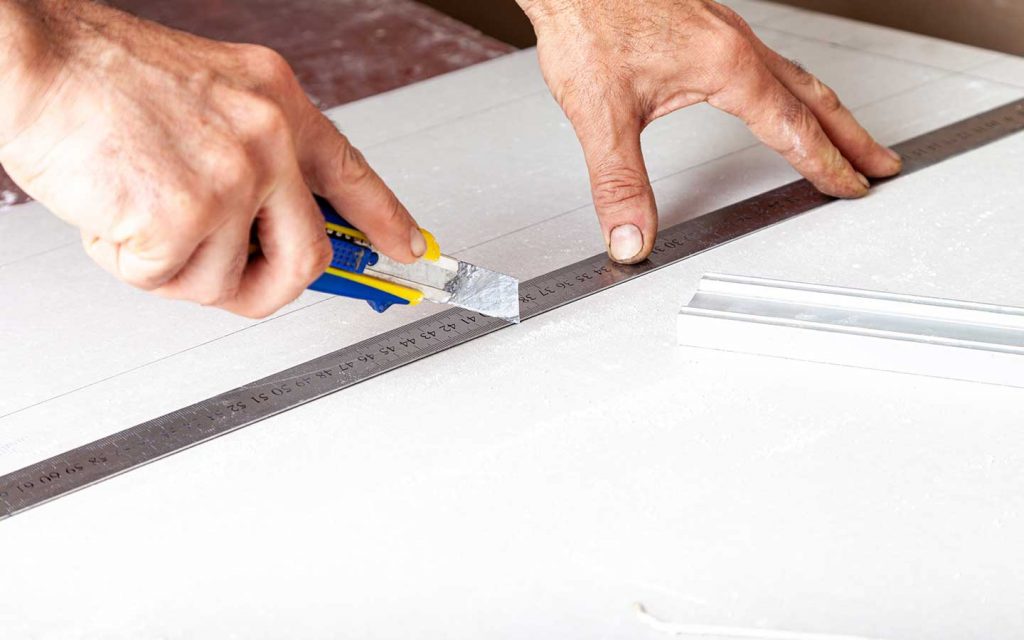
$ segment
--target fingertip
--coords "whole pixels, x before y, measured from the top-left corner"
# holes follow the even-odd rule
[[[884,178],[893,176],[901,172],[903,167],[903,160],[896,152],[878,143],[873,143],[870,151],[857,156],[851,156],[851,163],[864,174],[873,178]]]
[[[423,232],[412,217],[406,212],[405,217],[409,225],[408,231],[403,233],[398,225],[390,224],[386,226],[368,225],[373,231],[362,230],[367,234],[374,249],[392,259],[405,264],[412,264],[427,254],[429,247]]]
[[[637,225],[630,223],[626,223],[613,227],[608,236],[608,253],[612,260],[621,264],[634,264],[647,258],[644,252],[645,240],[643,234]]]
[[[887,166],[880,172],[874,175],[874,177],[888,177],[899,174],[903,168],[903,159],[901,155],[893,149],[882,146],[881,148],[887,160]]]
[[[403,264],[412,264],[426,254],[426,243],[419,228],[412,228],[404,239],[400,232],[397,236],[383,237],[378,233],[372,235],[363,230],[367,235],[373,250],[385,256],[390,259]],[[421,248],[416,237],[423,243]]]
[[[832,197],[842,199],[858,199],[868,194],[870,190],[870,181],[863,175],[851,167],[837,175],[830,177],[821,177],[807,176],[808,180],[821,192]]]
[[[604,237],[608,254],[611,260],[620,264],[634,264],[645,261],[652,250],[659,226],[657,205],[649,182],[634,181],[621,181],[613,188],[594,188],[594,200],[597,215]],[[642,175],[646,177],[646,171]]]
[[[388,187],[377,178],[373,183],[366,183],[367,188],[343,194],[333,194],[329,198],[336,209],[344,215],[347,221],[366,235],[375,250],[396,261],[407,264],[414,262],[427,253],[428,244],[415,220]]]
[[[852,184],[844,188],[831,193],[827,192],[828,194],[841,199],[859,199],[865,197],[870,191],[870,182],[866,185],[864,184],[858,179],[855,184]]]
[[[418,259],[423,257],[426,253],[427,249],[427,244],[426,239],[422,232],[418,227],[415,226],[410,229],[410,249],[414,257]]]

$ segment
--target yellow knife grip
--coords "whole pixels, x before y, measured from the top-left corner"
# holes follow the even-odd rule
[[[327,268],[326,273],[336,277],[342,278],[356,282],[363,285],[371,287],[407,301],[414,306],[423,301],[424,294],[418,290],[370,276],[332,268]]]
[[[421,228],[420,230],[426,241],[427,245],[427,249],[422,259],[428,260],[433,262],[439,260],[442,254],[440,247],[433,234],[426,230]]]
[[[433,262],[439,260],[442,254],[439,244],[433,234],[425,229],[420,230],[426,242],[427,248],[425,253],[421,259],[429,260]],[[330,230],[362,241],[370,244],[369,239],[359,230],[330,223],[326,223],[326,228]]]

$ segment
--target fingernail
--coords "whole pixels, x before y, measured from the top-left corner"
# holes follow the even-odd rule
[[[870,188],[871,184],[867,177],[861,173],[857,172],[857,176],[859,180],[865,188]]]
[[[643,237],[641,232],[638,227],[632,224],[625,224],[614,228],[610,234],[609,248],[612,258],[618,261],[627,261],[634,258],[642,251],[643,245]]]
[[[426,253],[427,245],[425,238],[419,229],[414,227],[410,233],[410,248],[413,254],[418,258],[422,257]]]
[[[886,151],[889,157],[896,162],[902,163],[902,158],[899,153],[894,150],[890,148],[886,148]]]

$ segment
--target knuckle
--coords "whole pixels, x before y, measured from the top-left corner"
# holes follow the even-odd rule
[[[173,236],[185,242],[201,238],[209,227],[216,211],[208,199],[191,192],[182,192],[175,195],[173,201],[173,206],[169,207],[168,217],[173,216]],[[149,225],[147,236],[151,237],[157,242],[166,242],[167,238],[156,229],[155,225]]]
[[[745,31],[749,29],[749,25],[741,15],[731,8],[716,1],[709,0],[705,2],[705,9],[717,17],[721,21],[732,27]]]
[[[132,213],[121,216],[104,234],[111,249],[106,259],[117,276],[125,282],[140,289],[151,290],[162,287],[177,276],[184,261],[212,223],[214,209],[210,205],[210,198],[203,197],[196,189],[171,188],[144,206],[133,206]]]
[[[215,289],[206,289],[204,290],[196,291],[186,294],[192,301],[204,306],[216,306],[224,297]]]
[[[219,193],[233,194],[240,190],[243,186],[252,181],[254,170],[253,164],[244,149],[237,147],[232,147],[220,152],[216,157],[212,159],[209,179],[214,190]]]
[[[778,108],[774,117],[775,121],[775,126],[781,131],[791,132],[795,136],[805,136],[807,131],[812,128],[813,120],[813,116],[803,103],[795,99],[787,100]]]
[[[750,39],[749,28],[740,17],[724,6],[714,3],[715,6],[705,13],[701,21],[710,34],[714,34],[714,38],[706,39],[706,46],[712,48],[710,52],[720,59],[737,60],[754,55],[756,49]]]
[[[793,60],[788,60],[788,66],[794,82],[799,86],[813,86],[814,82],[817,80],[815,76],[808,71],[799,60],[791,59]]]
[[[203,306],[220,307],[235,299],[238,293],[238,284],[233,284],[223,283],[198,292],[193,295],[193,300]]]
[[[336,174],[342,176],[345,181],[356,183],[363,182],[372,178],[373,172],[362,153],[343,136],[339,143],[341,147],[335,157],[337,163]]]
[[[835,174],[841,171],[845,164],[845,160],[840,152],[833,145],[828,145],[818,153],[814,154],[807,160],[806,165],[807,169],[814,175],[822,176]]]
[[[731,70],[745,69],[760,61],[754,46],[745,34],[730,26],[726,25],[719,29],[712,45],[713,49],[712,53],[719,63]]]
[[[803,170],[813,175],[818,176],[828,173],[827,168],[830,163],[825,158],[822,154],[812,154],[803,161]]]
[[[201,67],[190,71],[186,77],[187,84],[192,91],[198,94],[202,94],[217,86],[219,81],[216,73],[211,68],[205,67]]]
[[[99,235],[117,249],[113,254],[119,262],[119,269],[130,268],[146,273],[162,264],[175,264],[178,259],[188,254],[218,220],[219,209],[215,196],[206,180],[188,185],[172,180],[160,186],[161,190],[152,196],[125,204],[119,212],[113,215],[108,225]]]
[[[592,187],[594,202],[599,209],[613,208],[646,197],[650,189],[649,179],[643,172],[623,164],[614,164],[599,169],[593,181]]]
[[[246,140],[261,143],[279,140],[288,135],[288,123],[284,108],[274,100],[257,95],[250,95],[246,101],[241,127]]]
[[[161,231],[164,226],[163,216],[160,212],[164,210],[160,203],[148,201],[142,204],[133,203],[112,215],[105,230],[101,236],[115,245],[128,245],[139,250],[146,250],[161,243],[163,239]],[[176,191],[171,191],[173,199],[177,196]]]
[[[294,82],[294,74],[290,65],[282,55],[271,48],[260,45],[246,45],[244,55],[249,67],[263,82],[273,86],[280,86]]]
[[[229,272],[219,279],[211,280],[199,286],[189,294],[189,298],[203,306],[224,307],[238,298],[241,285],[241,269],[244,265],[241,260],[235,260],[235,264],[229,267]]]
[[[299,253],[291,265],[289,280],[294,290],[292,298],[297,297],[310,282],[324,273],[333,256],[332,248],[325,236],[311,244],[306,251]]]
[[[148,261],[144,263],[134,259],[128,266],[122,261],[118,269],[120,279],[130,285],[143,290],[151,291],[164,285],[176,275],[170,263],[165,261]]]
[[[812,172],[824,171],[824,159],[819,151],[827,141],[811,111],[801,102],[795,99],[786,101],[774,114],[772,125],[780,131],[786,131],[785,142],[777,151],[783,154],[790,162],[800,164],[803,168]]]
[[[391,193],[382,217],[385,227],[389,229],[397,229],[405,226],[406,220],[406,213],[404,208],[394,195]]]
[[[816,78],[814,78],[813,85],[816,98],[822,110],[827,113],[834,113],[842,111],[844,107],[838,95],[833,89]]]

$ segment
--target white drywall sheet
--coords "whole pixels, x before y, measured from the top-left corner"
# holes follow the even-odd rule
[[[633,601],[679,623],[759,626],[893,638],[1011,638],[1023,634],[1024,394],[1014,389],[675,347],[675,314],[705,271],[726,272],[1018,305],[1024,304],[1023,137],[1019,136],[886,186],[861,202],[842,202],[0,523],[0,627],[5,638],[282,637],[411,638],[662,637],[637,622]],[[75,238],[35,204],[0,214],[0,474],[407,322],[430,308],[374,314],[361,303],[309,294],[271,320],[255,323],[134,292],[89,265]],[[580,153],[571,130],[544,88],[530,51],[341,108],[331,113],[449,253],[527,278],[602,251]],[[735,3],[768,42],[835,85],[866,126],[893,143],[1024,95],[1010,59],[987,52],[851,23],[831,31],[828,18],[750,0]],[[658,121],[644,138],[665,226],[789,181],[795,174],[734,120],[701,106]]]

